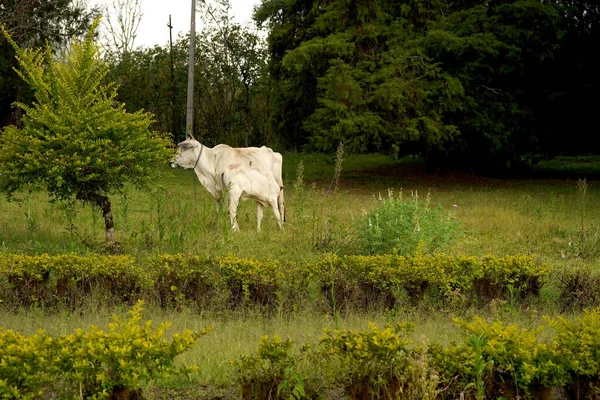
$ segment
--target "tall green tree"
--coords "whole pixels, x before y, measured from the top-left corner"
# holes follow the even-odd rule
[[[270,63],[269,72],[274,88],[270,102],[270,125],[275,135],[279,137],[288,148],[298,148],[307,143],[309,136],[302,123],[313,113],[317,100],[317,79],[324,69],[323,65],[314,65],[309,69],[305,69],[299,72],[289,70],[283,66],[283,59],[287,52],[296,48],[302,43],[314,37],[315,33],[311,28],[318,13],[315,9],[319,3],[315,0],[264,0],[255,12],[254,18],[260,26],[266,26],[269,32],[268,45]]]
[[[380,151],[399,153],[418,148],[426,152],[451,140],[457,133],[456,128],[442,120],[445,111],[456,109],[454,97],[462,95],[461,83],[440,69],[427,55],[419,45],[418,39],[431,21],[442,14],[437,10],[442,3],[436,0],[415,0],[400,2],[369,0],[315,2],[308,8],[297,8],[297,3],[291,0],[286,2],[266,1],[254,16],[260,21],[268,21],[271,25],[270,47],[277,90],[273,114],[279,120],[275,123],[279,132],[295,144],[304,145],[307,149],[332,151],[341,140],[349,150],[357,152]],[[303,32],[305,21],[309,23],[305,37],[295,34],[292,41],[288,36],[298,19],[283,19],[278,16],[293,12],[306,16],[297,30]],[[278,49],[281,41],[290,45],[282,55]]]
[[[538,123],[540,117],[538,105],[547,95],[542,88],[548,84],[543,72],[550,62],[559,46],[562,33],[559,25],[560,17],[555,8],[538,0],[520,0],[487,3],[456,11],[438,22],[429,30],[422,43],[427,54],[439,63],[446,72],[459,80],[465,91],[459,110],[445,114],[444,121],[456,125],[462,135],[436,155],[436,162],[493,171],[529,162],[528,155],[537,154],[540,150],[539,144],[545,134]]]
[[[560,145],[564,132],[576,130],[581,140],[570,140],[571,152],[600,148],[600,141],[582,128],[592,122],[593,110],[599,106],[598,61],[591,50],[598,41],[600,9],[597,2],[585,0],[332,0],[264,0],[255,13],[256,22],[269,26],[270,71],[275,86],[271,113],[273,129],[292,147],[332,151],[339,141],[344,141],[349,151],[382,151],[393,154],[422,153],[433,166],[458,166],[491,172],[532,162],[540,154],[567,148]]]
[[[127,183],[143,188],[158,177],[156,166],[166,162],[171,152],[168,148],[169,141],[157,132],[151,130],[152,116],[146,112],[127,113],[123,104],[116,103],[116,87],[112,84],[104,84],[103,80],[108,72],[108,65],[100,59],[98,47],[92,38],[100,20],[96,20],[83,42],[76,42],[64,62],[53,58],[51,49],[21,49],[4,29],[4,35],[16,51],[20,67],[17,73],[33,88],[35,99],[31,105],[19,104],[24,109],[23,130],[9,125],[0,136],[0,190],[10,196],[19,189],[32,185],[45,188],[53,199],[82,201],[100,209],[105,223],[106,239],[109,246],[115,246],[114,227],[110,196],[122,190]]]

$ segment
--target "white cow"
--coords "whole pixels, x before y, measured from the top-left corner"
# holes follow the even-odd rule
[[[217,209],[223,197],[223,190],[221,176],[226,167],[232,164],[238,164],[256,168],[260,171],[271,171],[279,187],[283,188],[282,175],[282,155],[267,147],[233,148],[227,145],[221,144],[211,148],[200,143],[189,134],[186,140],[178,144],[178,151],[171,163],[171,167],[193,168],[199,181],[204,187],[217,201]],[[279,211],[282,221],[285,221],[285,207],[284,192],[281,188],[277,199]],[[257,213],[262,214],[262,207],[259,203]]]
[[[283,228],[278,205],[278,197],[282,189],[275,179],[273,172],[269,171],[262,171],[254,167],[238,164],[231,164],[221,173],[222,187],[227,188],[229,201],[228,204],[232,229],[239,232],[239,227],[236,219],[237,209],[240,198],[245,200],[250,199],[256,200],[258,205],[257,218],[257,230],[260,231],[263,214],[262,207],[267,206],[272,208],[279,229]]]

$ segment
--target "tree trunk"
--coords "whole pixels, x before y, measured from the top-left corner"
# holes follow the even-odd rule
[[[114,224],[110,201],[107,196],[97,196],[96,204],[101,208],[103,215],[105,224],[106,236],[106,240],[109,247],[114,248],[116,243],[115,244],[114,231]]]
[[[109,200],[108,196],[93,193],[93,194],[86,193],[85,195],[80,194],[76,196],[77,199],[86,202],[90,203],[95,206],[99,207],[102,212],[105,224],[106,237],[106,241],[109,247],[113,249],[116,247],[115,237],[114,230],[114,223],[110,200]]]

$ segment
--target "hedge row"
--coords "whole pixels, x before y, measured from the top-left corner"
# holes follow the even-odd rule
[[[292,342],[275,337],[263,337],[256,353],[236,361],[236,376],[244,399],[263,398],[278,399],[336,397],[322,395],[333,387],[341,388],[348,399],[600,399],[600,309],[595,309],[574,320],[548,318],[548,325],[532,330],[476,318],[470,322],[457,321],[464,331],[464,341],[446,346],[432,345],[428,348],[415,347],[406,334],[413,328],[409,325],[386,326],[382,329],[372,325],[369,331],[328,330],[318,344],[304,345],[299,351],[291,352]]]
[[[550,271],[550,267],[535,262],[534,257],[521,255],[496,258],[490,256],[482,258],[443,255],[410,257],[392,255],[376,256],[353,256],[341,257],[330,255],[315,263],[284,263],[229,257],[210,258],[184,254],[155,256],[141,261],[126,255],[117,256],[37,255],[0,254],[0,302],[5,306],[75,308],[99,298],[104,305],[111,302],[132,304],[139,299],[164,307],[189,307],[200,310],[232,309],[241,306],[257,306],[284,309],[303,307],[343,308],[392,307],[399,301],[421,302],[425,298],[440,302],[486,302],[492,299],[514,296],[525,298],[538,295]]]
[[[199,336],[208,333],[186,331],[173,335],[170,340],[163,339],[168,323],[153,328],[150,321],[141,324],[142,304],[138,303],[130,312],[130,318],[123,320],[115,315],[106,332],[92,325],[88,330],[77,329],[72,335],[51,336],[42,330],[31,336],[25,336],[11,330],[0,329],[0,398],[5,399],[75,398],[96,399],[142,399],[140,387],[148,381],[193,371],[195,367],[176,367],[173,363],[175,357],[190,348]]]

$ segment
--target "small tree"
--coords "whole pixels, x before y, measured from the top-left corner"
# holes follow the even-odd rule
[[[127,113],[123,105],[116,102],[116,85],[102,82],[110,67],[99,58],[99,48],[92,39],[99,22],[97,18],[83,41],[74,44],[64,62],[53,59],[51,48],[33,50],[21,49],[11,38],[7,31],[3,33],[15,49],[20,68],[17,72],[34,91],[35,100],[32,105],[18,104],[25,112],[22,130],[10,125],[0,134],[0,190],[9,196],[26,185],[45,188],[53,199],[70,200],[76,199],[98,207],[104,215],[107,242],[112,248],[115,244],[113,219],[109,195],[118,193],[127,183],[142,188],[157,177],[157,170],[153,168],[168,159],[170,152],[166,136],[151,130],[152,115],[145,112]]]

